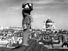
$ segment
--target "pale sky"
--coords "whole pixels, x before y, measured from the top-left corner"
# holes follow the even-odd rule
[[[32,12],[32,16],[33,20],[32,25],[33,28],[42,28],[43,24],[43,21],[45,21],[49,18],[53,20],[55,23],[54,23],[56,28],[59,29],[59,28],[62,29],[60,28],[64,29],[68,29],[68,0],[0,0],[0,26],[17,26],[15,27],[20,26],[21,28],[22,24],[22,6],[21,8],[22,4],[23,3],[27,2],[26,3],[28,2],[33,3],[34,7],[34,10]]]

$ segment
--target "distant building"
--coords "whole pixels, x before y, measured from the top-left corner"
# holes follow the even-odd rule
[[[23,30],[23,28],[21,27],[9,27],[9,29],[19,30]]]
[[[46,31],[46,22],[44,20],[43,25],[42,31]]]
[[[54,22],[50,19],[47,19],[46,22],[46,32],[54,32],[55,30]]]
[[[9,27],[0,26],[0,30],[7,29],[9,29]]]

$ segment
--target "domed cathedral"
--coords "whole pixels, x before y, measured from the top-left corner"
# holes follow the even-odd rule
[[[46,24],[46,31],[47,33],[51,33],[55,31],[55,28],[54,23],[51,19],[47,19],[46,22],[45,26]]]

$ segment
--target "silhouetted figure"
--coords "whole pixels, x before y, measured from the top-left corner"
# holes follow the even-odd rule
[[[33,9],[33,4],[31,3],[25,3],[27,4],[23,4],[22,7],[23,8],[22,12],[23,18],[22,22],[22,26],[24,30],[22,31],[24,31],[24,35],[22,36],[24,36],[23,41],[24,39],[23,44],[24,45],[28,46],[29,45],[28,42],[28,37],[30,33],[30,30],[28,29],[31,29],[31,12]],[[25,32],[25,30],[26,30],[26,31]]]
[[[22,12],[23,18],[22,22],[22,26],[24,30],[29,29],[31,29],[31,16],[30,15],[32,14],[30,14],[33,9],[33,4],[31,3],[25,3],[27,4],[23,4],[22,7],[23,8]]]

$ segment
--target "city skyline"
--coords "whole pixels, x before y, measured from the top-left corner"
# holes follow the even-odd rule
[[[20,26],[21,28],[22,24],[22,17],[23,19],[22,14],[22,3],[27,3],[28,2],[33,3],[34,7],[34,9],[31,13],[33,19],[32,23],[32,27],[35,28],[42,28],[43,26],[43,22],[47,20],[49,18],[55,22],[56,23],[54,23],[56,28],[59,29],[59,28],[62,29],[60,28],[64,29],[68,29],[68,22],[67,24],[68,20],[68,0],[0,0],[0,7],[1,5],[0,10],[0,26],[6,26],[7,27],[11,26],[14,27],[12,26],[16,27],[14,26],[19,27]]]

